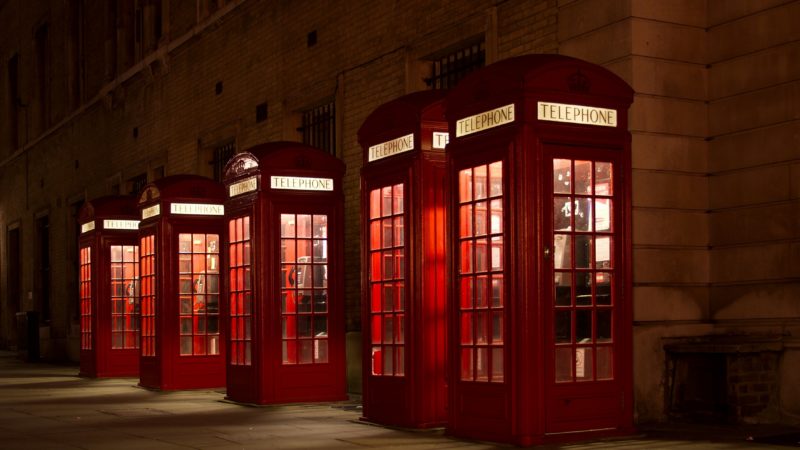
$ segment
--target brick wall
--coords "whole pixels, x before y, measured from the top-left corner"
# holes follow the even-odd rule
[[[360,330],[359,183],[362,152],[355,134],[366,116],[380,104],[408,92],[424,88],[425,57],[481,35],[487,41],[489,60],[530,52],[556,52],[554,0],[440,3],[421,0],[399,4],[390,1],[320,2],[229,2],[212,16],[193,2],[173,0],[164,5],[167,35],[155,55],[138,54],[130,49],[134,8],[119,3],[117,11],[117,52],[110,52],[105,7],[85,8],[84,43],[84,105],[76,111],[70,108],[66,87],[55,90],[54,124],[67,119],[44,134],[23,123],[32,131],[23,141],[26,156],[17,156],[0,167],[7,189],[0,193],[2,227],[21,219],[25,236],[29,238],[35,212],[48,211],[52,226],[54,286],[67,286],[70,272],[67,250],[69,202],[77,198],[93,198],[110,193],[115,184],[125,191],[125,180],[164,165],[166,174],[195,173],[210,175],[209,150],[221,142],[233,139],[240,150],[264,141],[301,138],[295,130],[298,111],[330,99],[337,99],[339,154],[348,165],[345,180],[347,330]],[[62,3],[53,2],[15,17],[17,3],[7,3],[0,12],[13,25],[9,30],[26,36],[38,17],[49,17],[55,53],[66,54],[70,28],[58,18],[65,15]],[[54,289],[52,335],[64,340],[53,346],[53,353],[65,354],[67,335],[75,336],[70,295]],[[0,41],[0,55],[22,52],[21,79],[32,70],[28,38],[21,41]],[[53,61],[54,79],[66,85],[66,61]],[[106,53],[116,55],[116,79],[107,82]],[[255,123],[255,105],[267,101],[269,119]],[[34,281],[31,267],[25,267],[23,291],[31,290]],[[318,43],[307,46],[307,35],[315,30]],[[24,200],[7,194],[14,191],[26,194]],[[27,261],[33,246],[23,245]],[[215,93],[216,83],[222,82],[222,93]],[[22,87],[27,94],[35,91],[27,84]],[[16,151],[5,146],[2,156]],[[15,171],[25,178],[6,176]],[[7,338],[11,330],[4,325],[3,333]]]
[[[735,417],[747,421],[754,421],[759,420],[759,416],[770,412],[773,417],[766,416],[760,419],[774,419],[775,411],[767,411],[771,406],[774,410],[778,401],[778,390],[779,386],[778,373],[779,353],[775,352],[732,354],[727,357],[727,372],[728,402]]]

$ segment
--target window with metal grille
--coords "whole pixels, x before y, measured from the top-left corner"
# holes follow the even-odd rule
[[[129,185],[128,193],[131,195],[138,195],[142,190],[147,183],[147,173],[142,173],[128,180],[128,187]]]
[[[233,141],[217,146],[213,151],[212,159],[210,163],[213,169],[213,179],[220,182],[223,178],[225,165],[234,156],[236,148],[235,142]]]
[[[427,85],[433,89],[448,89],[452,88],[469,73],[485,65],[485,44],[483,40],[457,49],[441,56],[432,59],[432,66],[431,77],[425,80]]]
[[[303,135],[303,143],[328,151],[332,155],[336,156],[335,110],[335,103],[331,102],[320,106],[306,110],[302,112],[302,125],[298,131],[301,131]]]

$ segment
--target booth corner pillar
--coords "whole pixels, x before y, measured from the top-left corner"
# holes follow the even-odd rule
[[[225,253],[230,256],[226,261],[226,308],[229,312],[229,356],[227,364],[227,399],[243,403],[262,404],[343,400],[347,399],[345,373],[344,234],[344,201],[342,183],[345,167],[341,160],[320,149],[293,142],[273,142],[252,147],[234,156],[224,170],[226,218]]]
[[[450,183],[449,220],[450,293],[448,306],[449,330],[449,385],[448,432],[456,436],[526,445],[626,434],[633,432],[631,254],[631,174],[628,112],[634,92],[623,80],[602,67],[562,55],[527,55],[497,62],[467,76],[446,98],[446,116],[449,124],[448,167]]]
[[[361,174],[362,313],[363,367],[363,420],[389,425],[419,428],[442,426],[446,420],[447,393],[446,382],[446,264],[446,203],[449,199],[446,172],[445,146],[448,140],[447,125],[444,115],[445,91],[423,91],[401,97],[380,106],[369,115],[359,131],[359,141],[364,151],[364,164]]]
[[[204,177],[192,175],[175,175],[158,180],[145,186],[139,198],[140,224],[139,230],[141,327],[140,386],[164,390],[225,387],[225,347],[224,306],[221,302],[221,269],[226,256],[221,250],[224,219],[224,190],[221,184]]]
[[[78,214],[80,233],[78,240],[79,255],[78,266],[80,325],[80,375],[88,377],[106,377],[139,376],[139,309],[138,286],[139,281],[138,228],[139,223],[135,196],[107,196],[84,202]]]

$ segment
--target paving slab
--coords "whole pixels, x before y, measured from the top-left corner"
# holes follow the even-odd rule
[[[225,400],[224,389],[161,392],[137,387],[137,378],[93,379],[77,377],[78,366],[22,362],[9,352],[0,351],[0,449],[121,449],[215,449],[400,449],[409,450],[514,448],[505,445],[457,439],[446,435],[442,429],[414,431],[381,426],[360,421],[360,406],[357,401],[346,402],[279,405],[256,407],[238,404]],[[752,435],[784,432],[786,427],[774,426],[752,427],[699,426],[692,424],[641,426],[642,435],[611,440],[601,440],[556,446],[542,446],[541,449],[623,449],[627,450],[652,449],[779,449],[783,447],[746,439]]]

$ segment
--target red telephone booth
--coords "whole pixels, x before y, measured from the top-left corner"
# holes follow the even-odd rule
[[[220,273],[224,256],[220,246],[224,223],[224,190],[222,185],[204,177],[189,175],[179,175],[163,178],[145,186],[139,200],[141,215],[140,231],[141,315],[141,348],[140,385],[164,390],[221,387],[225,386],[223,306],[220,302]]]
[[[561,55],[529,55],[497,62],[466,77],[447,97],[446,114],[450,125],[451,235],[451,276],[453,287],[449,305],[450,333],[450,400],[448,430],[455,435],[526,445],[632,432],[632,344],[630,256],[630,137],[627,118],[633,91],[624,81],[602,67]]]
[[[234,156],[225,169],[224,181],[228,191],[226,206],[227,233],[225,250],[228,255],[226,295],[230,313],[227,397],[238,402],[260,404],[313,401],[333,401],[346,399],[343,276],[343,208],[342,177],[345,169],[342,161],[319,149],[293,142],[276,142],[256,146]]]
[[[447,399],[445,352],[446,322],[445,310],[446,290],[446,206],[447,196],[445,148],[447,141],[447,124],[444,117],[444,91],[425,91],[404,96],[379,107],[366,119],[359,132],[359,140],[364,150],[364,163],[361,180],[362,242],[362,322],[364,349],[363,362],[363,412],[365,420],[404,427],[427,427],[445,424]]]
[[[79,293],[81,336],[80,372],[81,376],[96,377],[137,376],[139,372],[139,274],[138,219],[135,197],[121,196],[108,196],[85,202],[79,213],[80,234],[79,241]]]

